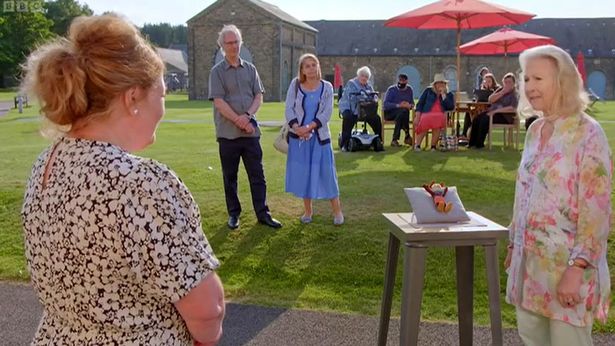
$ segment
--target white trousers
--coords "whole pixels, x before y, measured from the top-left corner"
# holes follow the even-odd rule
[[[559,320],[553,320],[518,307],[516,309],[518,333],[526,346],[593,346],[591,334],[592,328],[592,323],[585,327],[578,327]]]

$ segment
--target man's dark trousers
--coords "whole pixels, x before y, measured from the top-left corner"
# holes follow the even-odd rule
[[[249,180],[253,206],[255,212],[258,219],[261,219],[269,213],[269,209],[266,203],[266,183],[263,170],[262,159],[263,154],[258,137],[241,137],[233,140],[218,138],[219,148],[219,152],[222,168],[227,210],[229,216],[239,216],[241,212],[241,207],[237,192],[237,178],[240,159],[242,160]]]
[[[387,121],[395,120],[396,122],[393,134],[392,140],[400,140],[400,133],[402,129],[406,132],[407,136],[409,133],[409,110],[402,108],[397,108],[393,109],[384,111],[384,116]]]

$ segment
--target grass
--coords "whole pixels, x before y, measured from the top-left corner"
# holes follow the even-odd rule
[[[226,227],[226,215],[220,165],[210,102],[186,102],[186,95],[170,95],[167,100],[167,116],[159,128],[157,143],[139,154],[157,159],[172,167],[189,187],[201,209],[204,230],[222,264],[219,273],[223,280],[228,300],[238,302],[280,307],[290,307],[372,315],[379,314],[383,284],[388,231],[381,213],[410,210],[402,188],[420,185],[433,179],[457,186],[465,207],[506,225],[511,219],[515,177],[520,155],[519,151],[501,150],[501,134],[496,135],[495,149],[491,151],[461,151],[453,153],[415,153],[406,148],[388,148],[384,153],[364,152],[348,154],[335,153],[343,206],[347,222],[342,228],[333,227],[328,200],[315,203],[315,221],[307,226],[299,223],[303,203],[284,192],[285,157],[274,150],[272,144],[278,130],[274,128],[263,128],[262,142],[269,203],[274,216],[284,222],[284,228],[276,232],[257,224],[251,208],[248,183],[244,171],[240,170],[240,198],[243,203],[242,226],[239,231],[229,232]],[[14,110],[0,118],[0,280],[28,280],[19,215],[25,183],[34,160],[48,142],[40,137],[36,107],[30,107],[21,115]],[[428,249],[422,319],[434,321],[457,321],[454,252],[450,249]],[[475,322],[484,325],[489,323],[486,277],[483,251],[478,248],[475,259]],[[601,122],[614,148],[615,128],[615,103],[598,103],[593,113]],[[282,120],[283,107],[282,103],[266,103],[259,113],[260,120]],[[514,309],[503,301],[506,277],[500,269],[503,322],[507,327],[515,324]],[[400,259],[392,314],[399,314],[402,263]],[[615,313],[604,326],[596,324],[596,331],[615,332]],[[610,268],[615,271],[615,247],[611,236],[609,256]],[[336,117],[331,122],[332,132],[338,134],[342,122]],[[13,94],[0,92],[0,100],[12,100]],[[500,262],[505,255],[504,245],[500,244]]]

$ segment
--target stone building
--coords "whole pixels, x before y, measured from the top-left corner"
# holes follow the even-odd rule
[[[165,73],[164,78],[166,87],[172,91],[179,90],[183,90],[187,88],[188,67],[187,66],[187,54],[183,51],[178,49],[156,48],[158,53],[165,64]]]
[[[312,21],[302,22],[285,13],[276,6],[257,0],[219,0],[188,21],[189,36],[188,47],[191,92],[190,99],[203,99],[207,97],[207,84],[209,71],[215,62],[222,58],[216,44],[217,33],[224,24],[233,23],[241,29],[244,37],[243,57],[255,63],[266,88],[265,100],[270,101],[284,100],[289,81],[296,75],[296,65],[298,57],[305,52],[316,52],[320,59],[324,78],[333,81],[335,63],[340,66],[345,81],[354,77],[358,68],[367,64],[373,72],[372,81],[376,90],[383,91],[396,80],[397,73],[407,73],[416,95],[431,82],[435,73],[444,73],[452,90],[457,88],[455,38],[455,30],[422,30],[384,27],[384,20],[328,21]],[[615,99],[615,35],[609,34],[615,30],[615,18],[580,18],[568,19],[544,18],[530,21],[513,29],[551,37],[575,58],[579,51],[584,54],[587,77],[586,85],[603,99]],[[483,66],[489,67],[499,80],[506,72],[516,72],[519,68],[517,56],[461,56],[461,90],[472,91],[476,82],[476,75]],[[468,42],[499,29],[494,27],[475,30],[462,30],[462,42]]]
[[[292,76],[296,75],[296,62],[301,55],[307,52],[315,53],[317,30],[282,11],[276,6],[257,0],[219,0],[192,18],[188,22],[188,63],[190,83],[189,99],[206,99],[208,95],[208,82],[210,69],[224,58],[216,42],[218,34],[224,24],[234,24],[241,30],[244,43],[240,55],[244,59],[256,65],[265,89],[264,101],[277,101],[285,98],[286,92]]]
[[[318,30],[317,49],[325,78],[332,80],[335,63],[340,64],[344,80],[353,78],[357,69],[364,65],[369,66],[373,74],[373,82],[376,89],[382,91],[396,81],[396,75],[402,72],[406,73],[416,94],[429,84],[435,73],[442,72],[450,82],[449,87],[456,90],[456,32],[452,30],[424,30],[384,27],[384,20],[365,20],[361,21],[307,21],[308,24]],[[586,85],[603,99],[615,99],[615,35],[611,34],[615,28],[615,18],[547,18],[533,20],[511,28],[554,38],[557,45],[568,51],[574,59],[580,50],[584,56],[587,76]],[[507,72],[515,72],[519,70],[518,55],[510,55],[507,59],[502,56],[467,56],[461,55],[461,90],[469,91],[473,89],[478,71],[485,65],[500,79]],[[462,31],[462,43],[468,42],[497,30],[499,28],[486,28],[482,29]]]

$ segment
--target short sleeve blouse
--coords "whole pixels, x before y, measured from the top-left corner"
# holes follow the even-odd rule
[[[184,322],[172,303],[179,300],[216,268],[219,264],[201,228],[200,212],[188,189],[169,168],[155,161],[132,155],[118,147],[107,143],[64,137],[41,154],[34,166],[27,186],[22,213],[27,261],[33,285],[44,308],[44,314],[33,344],[191,345],[192,341]],[[45,188],[42,183],[46,164],[54,149],[56,153]]]

